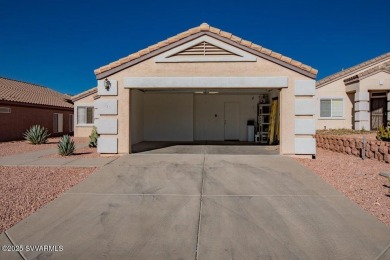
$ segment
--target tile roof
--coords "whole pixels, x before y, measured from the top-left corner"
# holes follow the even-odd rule
[[[390,52],[364,62],[357,65],[341,71],[324,78],[318,81],[317,82],[317,87],[319,87],[331,82],[335,81],[345,76],[347,76],[353,73],[358,71],[358,70],[367,68],[367,67],[375,64],[387,59],[388,58],[390,58]]]
[[[381,71],[385,71],[389,73],[390,73],[390,61],[389,61],[379,65],[357,74],[344,80],[345,83],[349,83],[358,81],[363,78],[377,72]]]
[[[140,58],[145,55],[158,50],[159,49],[173,43],[200,32],[209,32],[225,38],[235,42],[245,47],[251,48],[251,49],[275,59],[279,60],[292,66],[310,73],[315,75],[319,72],[317,70],[309,66],[278,53],[258,45],[227,32],[225,32],[217,28],[209,26],[207,23],[202,23],[200,26],[193,28],[169,38],[154,45],[148,47],[144,49],[113,62],[105,66],[103,66],[95,70],[95,75],[108,71],[133,60]]]
[[[89,89],[83,92],[78,94],[71,97],[71,100],[74,102],[90,95],[98,93],[97,92],[97,87],[95,87],[90,89]],[[97,96],[96,94],[94,97]]]
[[[65,108],[73,108],[73,104],[69,102],[70,100],[70,96],[65,94],[60,93],[46,87],[34,84],[6,78],[0,76],[0,101],[7,101],[23,103],[42,105],[47,106],[51,106]]]

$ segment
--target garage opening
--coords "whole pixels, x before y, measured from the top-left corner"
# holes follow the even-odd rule
[[[280,139],[279,130],[279,124],[280,107],[279,102],[280,90],[276,89],[184,89],[163,89],[131,89],[131,137],[133,153],[179,146],[199,146],[188,149],[193,153],[197,150],[204,152],[205,146],[221,147],[229,153],[257,154],[266,153],[279,153],[278,146]]]

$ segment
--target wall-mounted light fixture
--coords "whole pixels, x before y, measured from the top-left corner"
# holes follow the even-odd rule
[[[104,81],[104,86],[107,91],[109,91],[111,86],[111,85],[110,81],[106,78]]]

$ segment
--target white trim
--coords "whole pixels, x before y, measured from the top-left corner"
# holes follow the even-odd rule
[[[315,99],[313,98],[307,98],[303,99],[295,99],[295,115],[301,116],[308,115],[315,115]]]
[[[297,135],[314,135],[316,131],[315,119],[305,119],[295,118],[295,129],[294,133]]]
[[[295,80],[294,90],[295,92],[295,96],[314,96],[316,91],[315,86],[315,80]]]
[[[251,61],[253,62],[257,60],[256,56],[235,47],[226,43],[220,41],[207,35],[204,35],[194,40],[179,46],[161,54],[156,57],[155,60],[156,63],[189,62],[222,62],[245,61]],[[208,56],[186,57],[170,57],[193,46],[203,42],[203,40],[217,47],[219,47],[237,55],[238,56],[223,56],[219,57],[213,56]]]
[[[295,154],[302,154],[315,155],[316,153],[316,139],[312,138],[295,138]]]
[[[211,88],[215,89],[220,88],[269,88],[288,88],[288,77],[124,77],[124,87],[127,88],[138,89],[136,88],[144,89],[167,88],[176,88],[180,89],[185,88]]]
[[[318,97],[318,120],[345,120],[346,106],[345,98],[341,96],[325,96],[323,97]],[[342,117],[321,117],[321,100],[330,100],[335,99],[341,99],[343,103],[342,108],[343,106],[343,113]],[[331,102],[331,115],[332,113],[332,100]]]

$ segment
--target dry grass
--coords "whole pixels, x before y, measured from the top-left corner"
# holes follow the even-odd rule
[[[325,130],[317,130],[316,133],[322,135],[360,135],[365,134],[367,135],[376,134],[376,131],[357,130],[349,129],[327,129]]]

